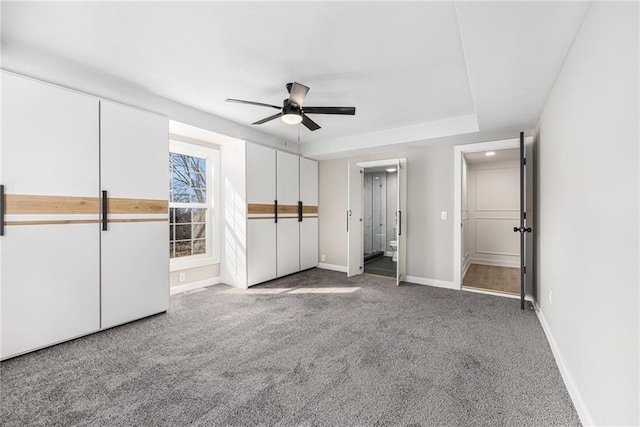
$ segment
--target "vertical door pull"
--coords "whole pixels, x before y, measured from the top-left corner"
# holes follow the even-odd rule
[[[398,211],[398,217],[399,221],[398,230],[398,235],[400,236],[402,233],[402,212],[400,211]]]
[[[103,189],[102,194],[102,210],[101,208],[102,214],[102,229],[103,231],[107,231],[108,227],[108,220],[107,216],[108,210],[108,202],[107,191]]]
[[[4,215],[5,217],[5,196],[4,185],[0,185],[0,236],[4,236],[5,220]]]
[[[303,220],[303,203],[302,201],[298,201],[298,222],[302,222]]]
[[[347,218],[346,225],[347,232],[349,232],[349,218],[351,215],[351,210],[347,210],[346,214]]]
[[[279,222],[278,221],[278,204],[277,200],[274,200],[274,207],[275,219],[275,223]]]

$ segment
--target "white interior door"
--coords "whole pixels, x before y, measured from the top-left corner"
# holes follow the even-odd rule
[[[300,271],[300,231],[298,223],[299,179],[299,156],[283,152],[277,151],[277,202],[278,207],[277,218],[277,273],[278,277]]]
[[[318,165],[316,161],[300,158],[300,200],[302,203],[302,215],[299,219],[300,229],[300,269],[303,270],[318,266]]]
[[[169,241],[167,232],[169,167],[168,150],[168,120],[164,117],[110,102],[101,101],[101,189],[107,191],[108,213],[107,229],[101,232],[102,264],[101,268],[102,282],[101,288],[102,302],[102,329],[168,310],[169,284]]]
[[[277,278],[276,237],[275,206],[276,194],[276,150],[271,148],[247,142],[246,162],[247,168],[247,211],[248,215],[247,250],[247,279],[250,286]]]
[[[1,329],[0,357],[5,358],[96,331],[100,328],[99,305],[99,250],[98,197],[99,188],[98,99],[2,72],[2,147],[0,182],[5,188],[5,235],[0,237]]]
[[[364,169],[351,162],[348,166],[348,202],[346,216],[347,242],[348,240],[347,251],[348,256],[347,265],[347,276],[351,277],[362,273],[364,264],[363,239],[363,202],[362,195],[364,180]]]
[[[396,285],[399,285],[401,281],[406,281],[406,269],[407,259],[406,242],[407,228],[406,207],[407,193],[406,189],[407,163],[405,159],[398,160],[397,171],[397,202],[398,210],[396,218],[398,227],[397,232],[397,252],[398,256],[397,265]]]

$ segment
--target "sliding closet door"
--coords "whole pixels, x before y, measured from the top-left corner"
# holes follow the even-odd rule
[[[5,358],[99,330],[99,295],[98,158],[98,99],[2,72],[1,76],[2,94],[2,134],[0,182],[5,192],[4,236],[0,236],[1,304],[1,357]]]
[[[108,222],[102,225],[101,239],[102,259],[101,269],[102,283],[102,327],[106,328],[165,311],[168,307],[169,286],[168,173],[168,120],[164,117],[117,104],[102,101],[101,106],[101,188],[106,197]]]
[[[246,159],[247,171],[247,209],[248,215],[247,228],[247,263],[248,269],[247,273],[248,287],[277,277],[276,264],[276,226],[275,211],[276,189],[276,150],[252,143],[247,143]]]
[[[302,213],[299,217],[300,231],[300,269],[303,270],[318,266],[318,165],[316,161],[300,158],[300,197]]]
[[[300,232],[298,218],[299,184],[299,157],[285,152],[277,151],[277,191],[278,209],[277,218],[277,273],[279,277],[300,271],[300,247],[299,243],[300,237]]]

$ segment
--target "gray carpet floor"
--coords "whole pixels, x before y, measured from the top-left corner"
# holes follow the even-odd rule
[[[275,425],[284,426],[305,425],[454,425],[469,426],[580,425],[543,332],[533,311],[521,311],[517,300],[410,284],[397,287],[386,278],[364,275],[349,279],[342,273],[314,269],[243,291],[218,284],[206,291],[171,297],[171,311],[0,363],[2,426],[51,425],[120,425],[143,426],[176,425]]]

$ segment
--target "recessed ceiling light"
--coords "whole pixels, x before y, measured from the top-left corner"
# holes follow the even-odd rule
[[[385,170],[388,172],[396,172],[396,168],[389,168]]]
[[[380,179],[380,177],[376,176],[377,177],[373,177],[376,179]]]
[[[495,152],[493,151],[488,151],[490,152],[486,152],[485,155],[488,156],[494,156],[495,154]]]

